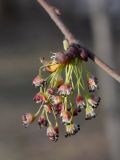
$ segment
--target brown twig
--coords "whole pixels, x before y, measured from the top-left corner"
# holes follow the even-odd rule
[[[59,10],[55,7],[54,7],[49,4],[44,0],[37,0],[38,2],[45,10],[49,15],[51,18],[55,23],[60,30],[68,41],[70,42],[68,43],[78,43],[74,36],[73,35],[68,29],[62,21],[59,16],[60,14]],[[117,81],[120,83],[120,75],[114,70],[109,66],[102,61],[101,59],[94,55],[94,53],[93,53],[88,49],[84,46],[81,47],[83,48],[86,50],[87,50],[89,58],[94,62],[101,68],[105,71],[112,77]],[[81,46],[81,44],[79,45]]]

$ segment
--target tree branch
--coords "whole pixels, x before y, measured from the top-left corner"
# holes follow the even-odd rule
[[[78,42],[73,35],[65,25],[62,21],[59,16],[60,14],[59,10],[53,6],[52,6],[49,4],[44,0],[37,0],[38,2],[45,10],[49,15],[51,18],[55,23],[60,30],[68,41],[69,41],[70,45],[72,43],[78,43]],[[89,59],[90,59],[95,63],[101,68],[105,71],[113,78],[120,83],[120,73],[119,75],[116,71],[106,64],[92,52],[84,46],[83,47],[80,43],[80,46],[86,50],[87,50]]]

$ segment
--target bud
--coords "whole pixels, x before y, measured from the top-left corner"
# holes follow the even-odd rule
[[[88,86],[88,88],[90,92],[96,91],[94,90],[97,88],[98,88],[97,82],[98,84],[97,78],[93,76],[92,76],[87,80]]]
[[[33,80],[32,84],[36,87],[40,86],[41,84],[43,86],[45,83],[47,81],[38,75],[33,79]]]
[[[59,134],[58,136],[59,130],[58,132],[58,127],[55,127],[54,129],[54,127],[50,125],[47,129],[47,135],[49,138],[51,140],[55,142],[58,140]]]
[[[69,61],[68,55],[67,57],[66,54],[62,52],[57,52],[55,56],[55,59],[58,63],[63,64],[67,64]]]
[[[71,91],[72,91],[72,87],[71,84],[65,84],[61,85],[58,89],[58,93],[61,95],[70,95]]]
[[[85,110],[86,112],[85,120],[92,120],[90,119],[95,118],[96,115],[93,108],[92,107],[88,105]]]
[[[71,113],[67,111],[62,111],[60,116],[62,117],[62,122],[65,124],[70,124],[71,117]]]
[[[80,125],[76,125],[75,123],[71,123],[71,124],[65,126],[66,132],[65,137],[72,136],[70,135],[75,135],[80,129]]]
[[[80,57],[82,60],[87,61],[88,61],[88,55],[87,51],[86,51],[82,48],[81,47]]]
[[[78,108],[79,109],[81,110],[82,109],[85,107],[85,103],[83,97],[79,95],[77,95],[75,101]]]
[[[64,39],[63,42],[63,47],[65,51],[69,48],[69,43],[67,39]]]
[[[72,43],[66,52],[66,56],[68,56],[69,60],[76,58],[79,56],[80,49],[78,45],[73,43],[73,45]]]
[[[88,98],[88,101],[89,105],[90,105],[95,108],[97,107],[101,99],[99,99],[101,98],[94,95],[90,95],[92,96]]]
[[[35,118],[33,114],[29,113],[25,113],[24,115],[23,113],[22,119],[23,125],[27,128],[29,125],[30,124],[34,121]]]
[[[34,96],[33,100],[37,103],[46,103],[47,102],[47,98],[44,93],[39,92]]]

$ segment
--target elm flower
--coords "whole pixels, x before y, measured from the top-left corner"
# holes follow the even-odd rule
[[[80,114],[77,114],[84,110],[85,112],[85,119],[88,120],[96,117],[95,111],[100,102],[100,97],[96,96],[96,94],[92,95],[91,96],[91,92],[95,91],[98,87],[98,82],[96,77],[92,75],[92,74],[88,69],[87,65],[88,57],[88,51],[76,43],[69,44],[68,40],[64,40],[63,43],[64,51],[59,51],[51,55],[50,60],[45,60],[44,56],[40,60],[42,64],[39,69],[38,74],[33,81],[33,85],[39,89],[38,93],[35,95],[33,99],[36,103],[36,109],[39,104],[39,108],[35,114],[25,113],[22,117],[22,121],[25,127],[26,127],[30,124],[38,117],[38,124],[40,128],[47,128],[47,135],[51,141],[57,142],[59,135],[59,121],[61,121],[66,130],[65,137],[71,136],[76,134],[80,129],[80,126],[74,122],[79,120]]]
[[[27,127],[33,122],[35,118],[33,114],[29,113],[24,113],[22,116],[22,121],[24,126]]]
[[[77,95],[75,101],[78,109],[80,110],[84,108],[85,108],[85,103],[83,97],[79,95]]]
[[[71,120],[71,113],[67,111],[62,111],[60,116],[62,117],[62,123],[65,124],[70,124]]]
[[[70,95],[72,90],[72,88],[71,84],[65,84],[61,85],[58,89],[58,93],[61,95]]]
[[[45,94],[40,92],[39,92],[34,96],[33,100],[37,103],[38,103],[45,102],[43,103],[47,102],[47,98]]]
[[[44,85],[46,82],[46,80],[41,77],[39,76],[41,75],[37,75],[33,80],[32,84],[36,87],[40,86],[44,86]]]
[[[98,85],[98,81],[96,77],[92,76],[88,79],[87,83],[88,81],[88,88],[90,92],[96,91],[94,90],[98,88],[98,87],[97,83]]]
[[[80,125],[76,125],[75,123],[72,123],[68,125],[65,125],[65,131],[66,129],[65,137],[72,136],[70,135],[75,135],[80,129]]]
[[[58,140],[59,134],[58,127],[54,127],[50,125],[49,127],[48,125],[47,131],[47,135],[51,141],[57,142],[56,141]]]
[[[88,105],[85,110],[86,111],[85,120],[92,120],[90,119],[95,118],[96,115],[93,108],[91,107],[93,106]]]
[[[90,105],[95,108],[97,107],[100,101],[100,97],[98,97],[94,95],[93,95],[89,97],[88,100],[89,105]]]

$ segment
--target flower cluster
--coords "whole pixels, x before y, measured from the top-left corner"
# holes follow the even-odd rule
[[[57,142],[59,135],[59,128],[58,119],[61,119],[63,126],[65,130],[65,137],[71,136],[76,134],[80,129],[80,125],[75,122],[76,117],[79,117],[79,113],[83,110],[85,111],[85,119],[88,120],[95,118],[96,114],[95,115],[95,110],[99,104],[100,100],[100,97],[96,96],[94,92],[98,87],[98,81],[96,77],[91,74],[88,70],[86,66],[86,62],[88,61],[88,55],[86,50],[82,48],[79,44],[73,44],[69,45],[68,40],[63,40],[64,51],[62,52],[53,53],[50,61],[46,61],[45,58],[41,59],[41,63],[43,64],[39,69],[38,75],[34,78],[33,83],[35,87],[39,88],[39,92],[33,98],[34,102],[38,105],[38,111],[34,114],[29,113],[25,113],[22,117],[22,121],[25,127],[32,123],[37,117],[38,121],[39,128],[46,128],[46,133],[50,140]],[[47,77],[43,77],[43,72],[46,72]]]

